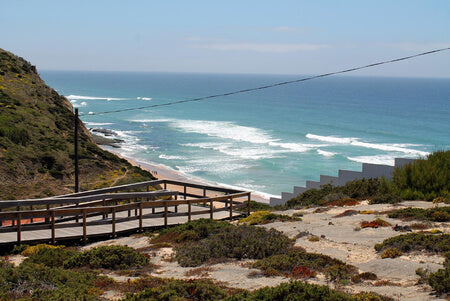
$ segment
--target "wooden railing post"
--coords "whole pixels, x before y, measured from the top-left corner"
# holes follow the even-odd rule
[[[83,243],[86,244],[87,242],[87,232],[86,221],[87,223],[86,218],[86,209],[82,209],[83,221]]]
[[[21,212],[17,213],[17,241],[20,245],[21,241],[21,213],[19,213]]]
[[[188,200],[188,221],[191,221],[191,200]]]
[[[248,193],[248,204],[247,211],[247,215],[250,215],[251,209],[251,195],[252,194]]]
[[[185,201],[187,197],[187,187],[188,186],[184,185],[184,197]]]
[[[178,205],[175,205],[174,208],[175,213],[178,213]],[[175,200],[178,200],[178,195],[175,195]]]
[[[31,215],[30,219],[30,223],[33,223],[33,218]],[[33,207],[34,206],[30,205],[30,211],[33,211]]]
[[[139,203],[139,232],[142,232],[143,230],[143,203],[141,203],[143,202]]]
[[[164,202],[164,226],[167,226],[168,224],[168,202],[166,199]]]
[[[210,219],[213,219],[213,211],[214,207],[213,206],[213,202],[211,198],[210,205]]]
[[[51,234],[52,244],[55,244],[56,242],[55,224],[55,213],[52,209],[51,214]]]
[[[230,205],[229,209],[230,215],[230,220],[232,219],[233,215],[233,197],[230,197],[230,201],[229,205]]]
[[[116,209],[114,206],[112,209],[111,207],[112,215],[112,238],[115,238],[116,236],[116,214],[115,209]]]

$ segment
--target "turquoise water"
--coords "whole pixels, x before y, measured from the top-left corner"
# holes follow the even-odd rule
[[[88,128],[102,128],[114,130],[126,142],[119,151],[124,155],[153,163],[163,164],[173,169],[211,182],[230,185],[278,196],[282,191],[291,191],[294,185],[302,185],[307,180],[318,180],[320,174],[337,175],[338,169],[361,170],[361,162],[393,165],[395,157],[418,158],[436,150],[448,149],[450,144],[450,79],[425,79],[346,77],[330,77],[263,90],[208,100],[142,110],[100,115],[88,115],[91,113],[138,107],[222,93],[300,78],[302,76],[193,74],[171,73],[81,72],[45,71],[40,73],[47,83],[69,99],[80,110],[81,118]]]

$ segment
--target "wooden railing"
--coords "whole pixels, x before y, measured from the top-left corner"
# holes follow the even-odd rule
[[[187,216],[189,222],[193,215],[204,214],[209,214],[209,218],[214,218],[214,212],[229,211],[229,217],[233,218],[233,210],[246,206],[248,215],[250,211],[250,192],[169,180],[157,180],[82,192],[50,198],[26,200],[0,201],[0,226],[0,236],[4,233],[17,232],[16,238],[13,243],[21,243],[23,231],[50,230],[50,242],[55,244],[57,240],[56,229],[82,227],[81,239],[85,244],[89,235],[88,226],[111,224],[110,234],[113,238],[117,234],[116,225],[123,222],[137,220],[134,230],[143,231],[143,220],[153,218],[163,218],[162,226],[168,226],[168,217],[177,216]],[[178,213],[178,206],[187,204],[187,211]],[[144,188],[145,192],[121,192]],[[214,206],[215,201],[223,204],[219,209]],[[129,212],[124,216],[116,216],[123,212]],[[193,205],[198,206],[195,211],[191,210]],[[4,225],[4,221],[9,221],[10,225]],[[174,211],[169,211],[169,207],[173,207]],[[151,207],[151,212],[144,211]],[[153,190],[160,187],[165,189]],[[30,223],[23,223],[26,219]],[[103,217],[95,219],[96,216]]]

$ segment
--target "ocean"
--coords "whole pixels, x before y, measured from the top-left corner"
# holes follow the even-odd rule
[[[393,165],[395,158],[419,158],[437,150],[448,150],[450,143],[450,79],[389,78],[377,77],[336,76],[201,101],[107,114],[93,115],[92,113],[142,107],[246,89],[301,78],[305,76],[215,74],[51,71],[40,71],[42,78],[62,95],[66,96],[79,111],[82,120],[88,128],[112,129],[124,142],[118,151],[123,155],[154,164],[162,164],[174,170],[213,184],[223,184],[259,192],[266,196],[279,195],[284,191],[292,191],[293,185],[304,185],[307,180],[319,180],[320,174],[336,176],[339,169],[360,170],[362,162]]]

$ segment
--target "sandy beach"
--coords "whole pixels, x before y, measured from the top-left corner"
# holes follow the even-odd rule
[[[189,176],[185,174],[172,169],[171,168],[161,164],[154,164],[147,162],[142,161],[131,157],[125,156],[119,152],[115,148],[103,145],[99,145],[104,149],[115,154],[120,157],[125,159],[133,165],[137,166],[150,172],[158,179],[166,179],[186,182],[198,184],[202,185],[206,185],[221,186],[216,183],[209,183],[201,179]],[[252,191],[252,200],[263,203],[269,203],[269,198],[257,193]],[[223,186],[226,188],[235,188],[233,187],[229,187]]]

